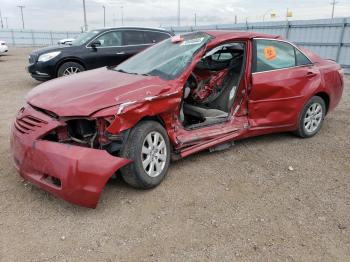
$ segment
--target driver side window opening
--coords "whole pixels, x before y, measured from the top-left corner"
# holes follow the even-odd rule
[[[245,60],[245,44],[242,42],[233,42],[218,46],[208,51],[197,64],[191,74],[184,87],[184,94],[182,106],[180,112],[180,120],[184,127],[192,129],[219,123],[225,122],[228,118],[235,99],[236,92],[240,82],[244,70]]]
[[[122,44],[122,33],[119,31],[111,31],[102,35],[95,40],[101,42],[101,46],[99,47],[110,47],[121,46]]]

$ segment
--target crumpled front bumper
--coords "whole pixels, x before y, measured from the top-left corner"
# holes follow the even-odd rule
[[[74,204],[91,208],[96,208],[101,193],[108,179],[120,168],[131,162],[130,160],[112,156],[103,150],[94,149],[48,141],[38,139],[34,139],[34,135],[20,133],[14,124],[11,131],[11,149],[16,168],[23,178],[58,197]]]

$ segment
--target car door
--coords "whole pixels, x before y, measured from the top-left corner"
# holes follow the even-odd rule
[[[127,58],[125,50],[126,49],[123,45],[123,35],[121,30],[112,30],[103,33],[98,36],[91,41],[87,46],[87,53],[84,60],[87,66],[90,69],[107,66],[111,66],[119,64]],[[99,42],[100,45],[95,47],[93,46],[92,42]]]
[[[321,84],[321,77],[319,71],[301,51],[291,44],[287,42],[279,40],[261,39],[255,39],[253,45],[253,56],[251,86],[249,92],[249,99],[248,106],[250,127],[265,127],[278,126],[283,127],[292,126],[296,124],[300,112],[309,94]]]

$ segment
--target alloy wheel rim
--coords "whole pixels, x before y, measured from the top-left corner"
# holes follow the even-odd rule
[[[322,122],[323,112],[322,106],[318,103],[314,103],[312,104],[311,104],[306,112],[304,119],[304,126],[305,130],[309,133],[312,133],[316,131]]]
[[[151,177],[156,177],[160,175],[164,169],[166,163],[167,155],[167,150],[165,140],[161,133],[157,132],[158,131],[153,131],[146,136],[142,145],[141,158],[142,164],[145,172]]]
[[[68,69],[67,67],[63,73],[64,76],[75,74],[80,72],[80,69],[76,67],[68,67]]]

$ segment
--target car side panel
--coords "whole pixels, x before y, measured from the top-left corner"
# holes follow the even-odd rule
[[[340,66],[336,62],[329,60],[322,60],[317,65],[323,77],[323,89],[319,91],[326,93],[329,97],[329,105],[328,112],[333,110],[339,103],[341,99],[343,91],[344,85],[344,75],[343,71]]]

